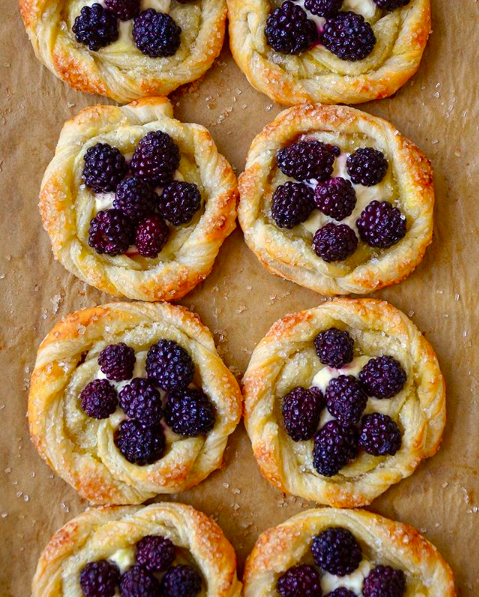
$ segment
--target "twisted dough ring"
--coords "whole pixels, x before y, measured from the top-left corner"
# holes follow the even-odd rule
[[[365,558],[372,564],[388,565],[396,569],[403,570],[406,576],[406,597],[456,597],[452,571],[435,547],[410,526],[361,510],[340,510],[325,508],[306,511],[295,516],[278,526],[268,530],[261,535],[247,560],[243,577],[245,597],[276,597],[276,581],[289,568],[299,563],[312,563],[312,558],[308,553],[313,537],[329,527],[341,526],[351,531],[360,544]]]
[[[433,456],[438,450],[445,423],[445,386],[435,353],[430,345],[412,322],[400,311],[386,302],[372,299],[349,299],[341,298],[323,304],[317,308],[289,315],[275,323],[254,351],[244,377],[245,423],[260,470],[266,479],[283,491],[324,504],[340,507],[357,507],[368,504],[392,485],[411,475],[423,459]],[[295,386],[309,387],[315,374],[323,368],[314,350],[313,341],[318,333],[332,327],[347,330],[354,340],[357,353],[370,357],[386,354],[397,359],[407,373],[407,380],[403,390],[391,400],[369,399],[366,413],[386,408],[402,430],[402,446],[394,456],[375,457],[364,453],[333,477],[327,478],[318,474],[314,468],[311,457],[313,441],[293,442],[286,433],[282,423],[279,401]]]
[[[60,136],[55,155],[44,176],[40,197],[40,208],[44,226],[51,239],[54,256],[71,272],[84,281],[114,296],[150,301],[180,299],[209,274],[222,242],[235,229],[237,190],[236,179],[230,165],[218,152],[212,137],[204,127],[194,124],[185,124],[173,119],[172,106],[166,98],[146,98],[122,107],[108,106],[96,106],[85,109],[65,124]],[[202,194],[202,208],[189,224],[171,229],[169,241],[157,258],[145,259],[138,255],[101,256],[88,245],[89,223],[98,211],[93,194],[82,182],[84,155],[88,148],[98,143],[110,143],[125,154],[131,153],[140,139],[149,132],[158,130],[168,133],[180,148],[181,162],[178,171],[186,181],[196,183]]]
[[[142,8],[152,7],[162,12],[170,14],[182,29],[180,47],[173,56],[166,58],[152,58],[141,53],[132,39],[133,20],[120,23],[120,35],[119,40],[97,51],[91,51],[84,45],[76,41],[72,26],[82,7],[90,4],[82,0],[20,0],[21,13],[36,55],[55,75],[78,90],[108,96],[122,104],[145,96],[158,95],[167,95],[181,85],[198,79],[209,69],[221,50],[224,40],[226,17],[226,0],[202,0],[192,3],[182,4],[176,0],[143,0]]]
[[[366,1],[373,14],[366,16],[371,23],[377,40],[374,50],[366,59],[355,62],[348,62],[337,57],[322,45],[317,45],[298,56],[283,54],[275,51],[267,44],[264,31],[271,8],[282,4],[282,0],[228,0],[230,44],[235,61],[254,87],[279,103],[289,105],[314,102],[329,104],[342,103],[354,104],[387,97],[396,92],[418,70],[431,28],[430,0],[412,0],[407,6],[388,12],[380,11],[371,0]],[[357,2],[345,0],[342,9],[357,11]]]
[[[284,111],[253,140],[247,159],[246,168],[239,181],[240,194],[239,219],[247,244],[265,267],[274,273],[324,295],[332,295],[370,292],[399,282],[410,274],[421,261],[432,239],[434,195],[431,166],[428,160],[415,145],[405,138],[387,121],[352,108],[314,105],[293,107]],[[272,196],[275,189],[287,179],[276,165],[276,152],[303,136],[338,145],[342,152],[350,152],[359,147],[371,146],[382,151],[390,164],[385,179],[373,187],[356,187],[357,203],[350,219],[355,220],[371,199],[385,199],[398,204],[407,221],[407,234],[399,243],[388,249],[375,250],[360,242],[358,250],[345,261],[328,263],[316,255],[312,247],[313,232],[301,224],[292,230],[279,229],[270,217]],[[315,230],[332,219],[317,211],[313,215]]]
[[[160,493],[173,493],[195,486],[221,465],[228,436],[233,432],[241,417],[241,393],[234,377],[221,360],[216,350],[211,334],[196,315],[184,308],[163,303],[154,304],[136,303],[113,303],[72,313],[55,325],[40,346],[31,382],[28,411],[31,436],[39,452],[53,470],[91,502],[106,504],[138,504]],[[126,415],[119,409],[108,419],[98,420],[87,417],[80,406],[79,393],[99,373],[98,354],[106,345],[124,342],[137,352],[145,351],[160,339],[174,340],[189,353],[195,365],[194,383],[203,389],[214,406],[216,417],[214,428],[207,436],[189,438],[167,437],[167,447],[164,457],[149,466],[138,466],[127,461],[119,452],[114,442],[114,432]]]
[[[189,506],[176,503],[163,503],[142,507],[101,507],[88,510],[65,525],[53,536],[41,555],[33,582],[33,597],[79,597],[83,595],[79,581],[80,571],[89,562],[110,558],[119,550],[128,549],[146,535],[161,535],[170,539],[181,551],[182,559],[200,569],[206,584],[199,595],[203,597],[239,597],[242,588],[236,576],[236,556],[233,548],[217,524],[204,514]]]

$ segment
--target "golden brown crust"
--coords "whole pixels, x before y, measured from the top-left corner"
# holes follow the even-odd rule
[[[174,493],[195,486],[221,465],[228,437],[233,432],[241,417],[242,405],[241,392],[234,377],[218,356],[211,334],[198,317],[185,308],[164,303],[113,303],[72,313],[57,323],[40,345],[31,381],[28,412],[31,436],[36,447],[51,468],[88,500],[102,504],[138,504],[160,493]],[[216,416],[215,426],[207,436],[192,438],[167,437],[167,449],[164,457],[152,465],[136,466],[123,458],[114,444],[114,431],[125,416],[119,408],[109,419],[97,420],[87,417],[80,407],[78,397],[81,391],[98,373],[97,355],[106,345],[123,341],[136,350],[137,362],[150,346],[162,338],[174,340],[187,350],[195,363],[195,383],[202,388],[214,405]]]
[[[340,526],[350,530],[361,545],[364,557],[373,565],[387,565],[403,570],[406,576],[406,594],[424,597],[456,597],[452,571],[435,547],[423,537],[412,527],[363,510],[341,510],[324,508],[302,512],[278,526],[265,531],[258,539],[246,563],[243,579],[244,587],[244,597],[275,597],[277,579],[292,566],[301,563],[312,563],[310,547],[313,537],[330,526]]]
[[[237,182],[231,167],[224,157],[220,155],[209,132],[200,125],[182,123],[174,119],[172,107],[167,98],[145,98],[122,107],[98,105],[85,109],[65,124],[60,136],[55,155],[44,176],[40,196],[40,209],[44,227],[50,236],[54,256],[71,272],[89,284],[116,297],[150,301],[179,299],[189,292],[210,273],[220,247],[224,240],[235,228],[237,193]],[[157,258],[151,259],[142,258],[138,255],[122,255],[114,257],[99,254],[88,245],[89,222],[98,211],[93,193],[82,184],[83,156],[87,149],[99,142],[109,142],[125,153],[131,152],[141,137],[154,129],[167,132],[179,146],[182,157],[179,171],[187,181],[196,183],[201,191],[204,205],[190,223],[171,230],[169,241]]]
[[[446,413],[444,382],[434,350],[408,317],[389,303],[372,299],[349,299],[343,298],[327,302],[314,309],[296,313],[276,322],[254,351],[244,377],[245,425],[253,446],[254,453],[263,476],[282,491],[321,503],[339,507],[357,507],[368,504],[392,485],[411,475],[423,459],[433,456],[439,448],[445,423]],[[318,333],[331,327],[346,329],[353,336],[358,353],[371,357],[385,354],[396,358],[406,370],[408,380],[403,390],[391,400],[369,400],[366,413],[386,408],[402,429],[402,446],[394,456],[373,457],[361,452],[359,457],[333,477],[327,478],[318,474],[312,463],[313,440],[294,443],[284,431],[278,403],[295,386],[309,387],[315,374],[322,368],[314,350],[313,341]]]
[[[371,292],[399,282],[409,275],[422,260],[426,249],[432,239],[433,225],[434,190],[430,162],[414,144],[404,137],[387,121],[352,108],[315,105],[293,107],[284,111],[253,140],[248,156],[245,171],[239,178],[240,202],[238,210],[240,223],[248,245],[265,267],[273,273],[327,296],[354,293],[359,294]],[[386,177],[375,187],[355,186],[358,200],[352,215],[345,222],[352,226],[364,207],[373,199],[387,200],[398,204],[407,221],[407,234],[399,243],[386,250],[373,250],[361,241],[355,254],[342,262],[327,263],[313,251],[312,240],[314,231],[331,220],[316,209],[308,222],[286,231],[277,227],[270,217],[272,195],[277,186],[288,180],[276,166],[276,151],[303,137],[313,136],[317,139],[338,145],[342,152],[341,158],[336,158],[336,167],[345,154],[359,147],[371,146],[383,152],[391,164]],[[309,222],[313,222],[313,228],[306,228]]]
[[[236,62],[253,86],[278,103],[290,105],[318,102],[329,104],[345,103],[354,104],[387,97],[396,92],[418,70],[431,28],[431,15],[430,0],[413,0],[406,6],[389,13],[381,11],[370,2],[374,14],[369,18],[378,41],[372,54],[362,61],[350,62],[339,59],[320,44],[296,57],[275,52],[267,43],[264,32],[268,15],[272,4],[266,0],[228,0],[230,47]],[[348,9],[345,2],[343,9]]]

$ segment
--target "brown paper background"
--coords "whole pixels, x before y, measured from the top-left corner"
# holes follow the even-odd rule
[[[479,38],[478,29],[479,4],[474,0],[433,0],[433,32],[419,74],[393,98],[364,105],[364,109],[388,119],[422,148],[434,163],[437,198],[435,240],[420,268],[402,284],[376,294],[408,313],[436,348],[448,386],[448,424],[440,454],[421,465],[413,476],[392,488],[373,503],[372,511],[415,525],[438,547],[454,569],[461,597],[479,595],[479,483],[477,463],[479,443],[478,375],[476,365],[479,354],[474,332],[478,321],[479,260],[477,202],[477,184],[479,180],[477,74]],[[0,541],[0,597],[22,597],[30,595],[30,582],[40,552],[53,532],[87,506],[65,482],[53,475],[37,454],[29,440],[26,417],[28,380],[39,342],[59,318],[73,310],[108,301],[110,297],[84,285],[53,260],[48,239],[41,225],[36,201],[43,172],[52,156],[63,122],[84,107],[106,100],[74,91],[53,76],[35,58],[20,20],[15,0],[2,0],[0,72],[1,197],[0,202]],[[213,331],[226,364],[244,372],[251,352],[273,322],[286,313],[320,304],[322,297],[271,275],[260,266],[237,230],[224,244],[211,276],[182,302],[198,312]],[[225,467],[194,490],[174,497],[215,516],[236,548],[241,567],[259,533],[311,505],[281,494],[260,477],[242,423],[229,441]],[[209,127],[220,149],[240,173],[252,138],[281,110],[251,88],[226,49],[202,82],[172,96],[178,118],[203,124]]]

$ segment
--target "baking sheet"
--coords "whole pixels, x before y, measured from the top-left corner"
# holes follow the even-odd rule
[[[479,260],[477,198],[479,159],[477,154],[479,33],[477,28],[479,5],[475,0],[463,0],[458,7],[445,0],[433,0],[433,33],[419,74],[393,98],[364,105],[365,110],[389,119],[428,154],[434,164],[437,199],[435,239],[422,265],[403,284],[375,294],[410,314],[437,351],[448,386],[448,425],[440,454],[426,462],[409,478],[391,489],[371,506],[372,511],[413,524],[435,543],[453,567],[461,597],[479,595],[479,482],[477,461],[479,450],[479,423],[476,325],[478,321]],[[30,582],[40,552],[53,532],[87,506],[67,484],[53,475],[29,442],[26,417],[28,381],[39,342],[59,318],[71,311],[111,300],[77,280],[53,260],[47,235],[42,229],[36,201],[43,172],[53,154],[62,123],[84,107],[107,100],[74,91],[51,75],[35,58],[23,28],[14,0],[2,0],[0,71],[1,198],[0,203],[0,387],[0,554],[0,597],[23,597],[30,594]],[[322,297],[266,273],[247,248],[238,230],[225,242],[210,278],[181,302],[197,311],[214,333],[225,362],[239,375],[245,370],[252,350],[274,321],[286,313],[320,304]],[[236,548],[241,567],[259,533],[313,504],[281,494],[260,477],[242,424],[227,448],[225,470],[216,473],[194,490],[168,498],[190,503],[216,518]],[[282,109],[251,88],[226,49],[202,82],[172,95],[178,118],[208,126],[221,150],[240,173],[252,138]]]

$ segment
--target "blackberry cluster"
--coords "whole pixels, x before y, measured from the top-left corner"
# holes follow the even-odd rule
[[[307,50],[318,41],[318,31],[315,23],[307,18],[307,14],[298,4],[288,0],[277,8],[268,16],[265,31],[267,43],[276,51],[287,54],[299,54]]]
[[[185,388],[192,382],[194,374],[194,364],[190,356],[187,351],[174,341],[163,339],[150,347],[147,355],[146,364],[147,377],[151,379],[166,391]]]
[[[317,433],[314,438],[313,459],[314,466],[318,473],[327,477],[331,477],[335,475],[345,466],[358,455],[358,430],[353,426],[341,426],[337,421],[333,420],[325,424]]]
[[[136,361],[135,350],[122,342],[120,343],[106,346],[99,354],[98,361],[101,370],[109,380],[120,381],[126,380],[132,377],[134,368]]]
[[[277,156],[277,163],[280,170],[288,176],[300,181],[314,179],[320,181],[325,181],[331,176],[334,166],[335,152],[338,148],[333,147],[316,140],[312,141],[301,141],[290,145],[278,151]]]
[[[105,8],[111,12],[118,18],[122,21],[126,21],[131,19],[138,15],[140,11],[140,0],[105,0]]]
[[[180,154],[178,146],[168,134],[161,131],[153,131],[146,134],[139,142],[131,159],[130,168],[134,176],[142,179],[154,187],[159,186],[164,186],[172,181],[174,174],[180,163]]]
[[[326,215],[331,217],[339,222],[352,214],[356,204],[356,193],[350,181],[340,177],[335,177],[318,184],[315,189],[314,198],[314,203],[319,210]]]
[[[364,581],[362,592],[364,597],[401,597],[405,594],[406,588],[406,580],[403,570],[396,570],[389,566],[378,565],[371,571]]]
[[[119,400],[120,406],[130,419],[134,419],[147,426],[154,426],[162,419],[162,405],[161,396],[159,392],[149,380],[140,378],[135,378],[119,392]]]
[[[120,592],[122,597],[158,597],[160,594],[160,584],[156,577],[142,567],[137,565],[134,565],[123,574],[120,581]]]
[[[301,387],[297,387],[292,390],[284,397],[282,407],[282,412],[285,428],[289,436],[295,441],[303,441],[311,439],[314,435],[318,427],[322,411],[324,407],[324,398],[322,392],[317,388],[306,389]]]
[[[168,241],[170,232],[167,224],[160,215],[155,214],[148,217],[139,224],[135,233],[135,244],[140,255],[151,258],[156,258]]]
[[[291,229],[308,219],[314,207],[313,199],[315,194],[312,189],[305,184],[288,181],[283,185],[278,186],[274,192],[271,213],[273,219],[278,227],[287,229]]]
[[[374,0],[375,4],[381,9],[392,11],[398,8],[402,8],[410,3],[410,0]]]
[[[88,46],[89,50],[96,51],[114,42],[118,39],[119,35],[117,19],[115,15],[107,10],[100,3],[96,3],[91,6],[84,6],[81,10],[80,15],[76,17],[72,30],[77,41],[82,44]]]
[[[161,536],[154,536],[150,535],[142,538],[136,545],[136,559],[138,564],[151,572],[163,572],[172,565],[176,555],[176,550],[174,545],[168,538]]]
[[[325,597],[357,597],[355,593],[352,591],[344,587],[340,587],[325,595]]]
[[[169,568],[166,572],[161,582],[161,594],[165,597],[194,597],[201,591],[202,583],[202,579],[200,575],[193,567],[186,565],[177,565]]]
[[[149,184],[138,178],[133,176],[124,180],[118,184],[116,191],[113,207],[119,210],[135,224],[138,224],[147,217],[154,213],[158,197]]]
[[[115,389],[106,379],[96,379],[87,384],[83,389],[80,395],[80,401],[82,409],[88,416],[99,420],[106,419],[115,412],[118,402],[117,394]]]
[[[356,250],[358,244],[358,240],[354,231],[348,226],[344,224],[337,224],[329,223],[317,230],[313,238],[313,249],[318,256],[328,263],[343,261],[353,254]]]
[[[124,420],[120,424],[115,433],[114,440],[117,447],[126,460],[134,464],[141,466],[153,463],[162,458],[165,449],[166,443],[163,429],[161,425],[151,426],[146,426],[135,420]]]
[[[128,168],[126,161],[124,157],[117,148],[113,147],[106,143],[97,143],[86,151],[84,157],[84,163],[83,178],[86,186],[92,189],[95,193],[110,192],[114,192],[121,181],[126,175]]]
[[[112,256],[116,256],[126,252],[133,240],[134,232],[131,221],[120,210],[114,209],[110,209],[105,211],[99,211],[95,217],[90,221],[90,226],[88,243],[98,254],[106,254]]]
[[[367,396],[354,376],[341,375],[339,377],[331,379],[326,390],[326,403],[328,411],[334,416],[341,425],[353,425],[359,422],[368,400]]]
[[[335,368],[340,369],[353,360],[354,341],[347,331],[342,331],[336,328],[329,328],[329,329],[318,333],[314,341],[316,352],[322,364]]]
[[[97,560],[99,561],[87,563],[80,573],[80,584],[84,597],[114,597],[120,574],[119,569],[113,564],[105,560]]]
[[[330,527],[314,537],[311,549],[315,563],[324,570],[330,574],[342,577],[352,573],[357,569],[362,559],[362,551],[360,546],[353,534],[347,528],[337,527]]]
[[[401,447],[402,441],[401,433],[397,424],[387,415],[377,413],[374,413],[363,416],[359,439],[359,445],[366,453],[377,456],[395,455]]]
[[[164,189],[160,197],[158,208],[159,212],[163,217],[174,225],[177,226],[190,222],[194,215],[199,209],[201,205],[201,195],[196,184],[182,181],[171,181]]]
[[[346,164],[347,171],[353,183],[369,187],[380,183],[386,174],[388,167],[388,163],[383,153],[380,151],[370,147],[360,148],[348,156]]]
[[[403,388],[406,382],[407,377],[406,373],[399,362],[394,358],[390,356],[381,356],[369,360],[359,374],[359,380],[366,393],[370,396],[382,399],[388,399],[393,397],[399,393]]]
[[[165,421],[172,430],[179,435],[186,437],[194,437],[207,434],[213,428],[215,421],[215,415],[213,407],[207,396],[201,390],[187,389],[172,390],[168,395],[164,411]]]
[[[173,56],[179,48],[181,41],[181,29],[170,15],[150,8],[141,12],[134,20],[134,24],[132,33],[135,44],[142,53],[152,58]]]
[[[362,15],[352,12],[346,11],[340,12],[327,20],[321,34],[321,40],[325,47],[342,60],[353,61],[357,61],[365,59],[373,50],[376,43],[376,38],[373,30],[370,24],[366,21]]]
[[[337,14],[340,10],[342,8],[343,0],[305,0],[304,3],[305,8],[315,15],[328,18],[333,16]]]
[[[406,234],[406,219],[400,210],[387,201],[380,202],[376,200],[370,203],[362,212],[356,223],[361,238],[365,243],[374,248],[386,249],[398,243]]]
[[[288,569],[277,581],[276,588],[281,597],[321,597],[322,593],[321,584],[321,576],[314,566],[308,565],[297,565]]]

